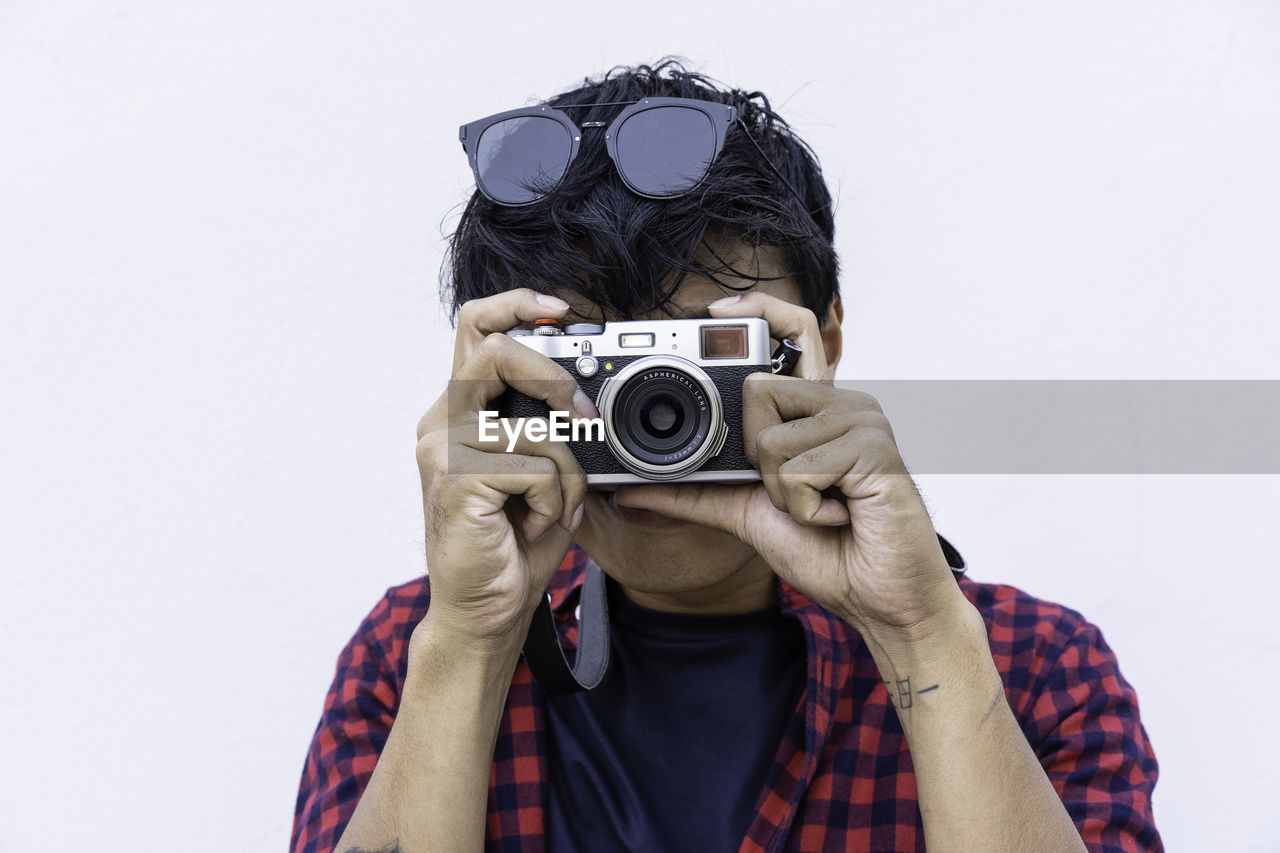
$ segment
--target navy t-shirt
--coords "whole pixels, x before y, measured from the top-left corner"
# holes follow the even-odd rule
[[[755,804],[785,729],[801,699],[807,674],[805,641],[800,623],[776,607],[740,615],[706,616],[659,612],[633,602],[610,580],[611,662],[603,681],[592,691],[547,698],[550,788],[547,835],[551,853],[606,853],[613,850],[737,852],[753,817]]]

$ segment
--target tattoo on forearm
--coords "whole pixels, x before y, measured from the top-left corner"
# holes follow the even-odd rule
[[[910,677],[897,680],[898,702],[897,707],[904,709],[910,708],[912,704],[912,699],[910,687]]]
[[[890,704],[897,709],[902,710],[910,709],[913,704],[913,695],[920,695],[937,689],[941,685],[937,684],[911,692],[910,676],[902,679],[898,679],[895,684],[888,680],[884,682],[889,695]],[[895,701],[895,692],[897,697]]]

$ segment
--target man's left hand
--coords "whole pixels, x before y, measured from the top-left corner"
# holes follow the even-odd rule
[[[746,485],[661,484],[620,487],[615,498],[620,505],[642,508],[725,531],[751,546],[779,576],[812,600],[844,619],[863,634],[920,636],[953,612],[958,592],[926,508],[900,456],[888,421],[874,397],[856,391],[836,389],[825,377],[826,367],[816,317],[807,309],[759,292],[712,304],[713,317],[760,316],[769,323],[772,337],[796,340],[804,350],[795,377],[753,373],[744,384],[743,440],[747,456],[762,474],[763,483]]]

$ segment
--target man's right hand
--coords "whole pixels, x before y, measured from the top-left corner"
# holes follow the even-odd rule
[[[502,333],[524,322],[563,315],[569,307],[561,301],[523,288],[465,304],[460,312],[450,386],[419,422],[417,456],[422,480],[431,599],[427,614],[410,639],[408,667],[393,725],[366,787],[338,845],[337,850],[480,851],[484,846],[488,785],[503,709],[529,621],[581,523],[587,478],[565,443],[520,441],[507,453],[507,442],[479,442],[479,412],[508,387],[545,401],[550,408],[595,417],[594,409],[568,372],[547,358]]]
[[[569,306],[561,300],[524,288],[465,303],[459,314],[450,387],[420,420],[416,454],[422,482],[431,603],[425,623],[475,642],[522,643],[529,620],[581,523],[586,489],[586,476],[565,442],[519,440],[508,454],[506,434],[500,442],[480,442],[478,412],[508,387],[545,401],[550,409],[570,411],[579,417],[596,417],[595,408],[566,369],[503,333],[523,322],[563,316]]]

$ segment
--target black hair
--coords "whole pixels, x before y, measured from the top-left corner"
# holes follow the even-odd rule
[[[727,290],[747,290],[718,278],[724,273],[754,281],[765,280],[750,270],[738,270],[716,250],[726,237],[736,237],[753,247],[777,247],[805,302],[821,322],[838,293],[838,259],[835,251],[832,201],[815,154],[772,109],[763,93],[730,89],[701,74],[686,70],[678,59],[666,59],[652,66],[618,67],[546,102],[551,106],[624,102],[650,97],[685,97],[734,105],[742,121],[729,127],[723,149],[701,185],[683,196],[657,201],[629,191],[608,155],[602,133],[584,133],[579,152],[560,184],[547,196],[524,207],[496,205],[476,190],[468,202],[449,244],[442,294],[454,317],[462,303],[522,285],[546,293],[568,290],[580,295],[617,318],[668,308],[673,294],[688,273],[708,276]],[[574,122],[610,121],[624,106],[594,106],[565,109]]]

